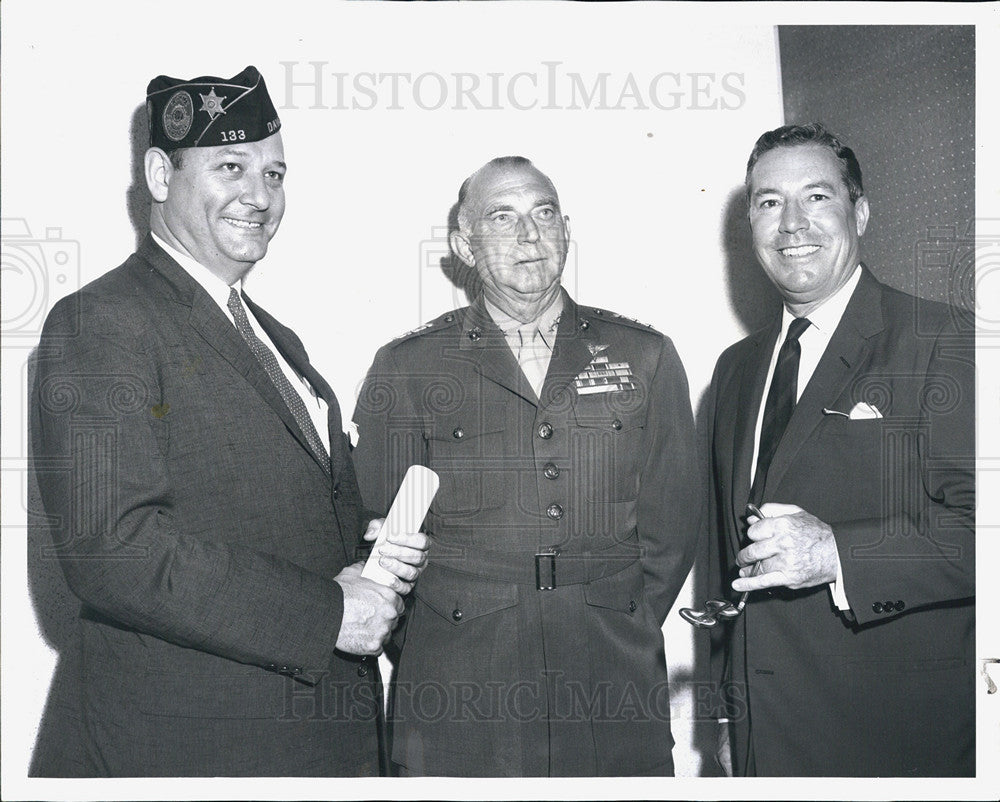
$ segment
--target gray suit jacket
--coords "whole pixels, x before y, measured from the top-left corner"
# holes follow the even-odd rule
[[[846,617],[834,609],[827,586],[753,593],[744,614],[728,627],[729,718],[734,722],[736,771],[745,774],[751,749],[757,775],[892,776],[970,775],[974,767],[975,400],[973,331],[960,311],[909,296],[879,283],[866,268],[841,321],[797,405],[769,470],[763,501],[796,504],[832,526],[844,572],[844,585],[853,615]],[[713,519],[721,565],[714,578],[727,589],[745,529],[742,519],[749,494],[755,420],[778,330],[777,322],[730,347],[718,360],[707,404],[713,483]],[[883,418],[855,421],[822,410],[849,412],[858,401],[876,405]]]
[[[352,560],[361,522],[360,501],[335,396],[315,370],[294,333],[251,304],[252,309],[287,361],[304,374],[328,403],[333,477],[324,473],[274,386],[222,310],[187,273],[148,238],[127,262],[55,305],[42,332],[33,400],[34,459],[44,511],[52,528],[53,548],[72,591],[81,601],[78,682],[60,710],[63,719],[44,723],[33,773],[45,775],[345,775],[377,773],[378,671],[369,662],[334,652],[343,610],[342,592],[333,577]],[[74,764],[56,760],[47,739],[84,745]]]

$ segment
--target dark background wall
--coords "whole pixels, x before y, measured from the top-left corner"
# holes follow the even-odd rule
[[[820,121],[856,151],[873,214],[862,243],[862,258],[885,283],[923,297],[950,302],[971,310],[974,279],[972,254],[975,212],[975,34],[973,26],[782,26],[778,28],[785,123]]]

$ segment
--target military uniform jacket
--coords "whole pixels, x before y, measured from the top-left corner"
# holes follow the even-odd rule
[[[408,616],[392,702],[393,760],[415,773],[489,776],[631,774],[672,770],[667,675],[660,628],[690,568],[700,519],[693,423],[685,374],[670,340],[649,328],[600,309],[578,308],[567,295],[541,397],[537,399],[500,332],[480,301],[440,318],[379,350],[357,404],[359,442],[354,455],[365,504],[380,511],[389,506],[407,466],[418,462],[438,472],[442,483],[425,524],[433,536],[429,565],[417,583]]]
[[[181,267],[147,237],[140,250],[119,267],[57,304],[46,323],[39,348],[34,400],[35,463],[44,509],[53,525],[53,548],[71,589],[81,601],[79,655],[62,655],[79,675],[51,693],[68,700],[44,723],[33,772],[45,775],[350,775],[378,773],[376,719],[380,694],[369,664],[334,652],[343,612],[342,591],[333,578],[353,557],[360,526],[360,500],[334,394],[311,365],[296,335],[251,303],[251,307],[280,351],[328,402],[333,476],[317,462],[280,395],[225,313]],[[74,764],[65,757],[81,746]]]
[[[974,521],[975,493],[974,342],[972,330],[958,310],[903,294],[882,284],[864,267],[863,275],[828,346],[800,398],[770,466],[763,500],[798,505],[833,528],[852,614],[837,612],[827,586],[753,592],[743,615],[729,625],[728,676],[737,773],[745,773],[751,744],[758,776],[964,776],[973,772],[975,727],[974,680]],[[749,492],[755,420],[779,327],[778,321],[729,348],[718,360],[707,404],[714,488],[713,505],[723,587],[728,588],[745,529],[743,517]],[[859,402],[874,404],[883,417],[851,420],[844,416]]]

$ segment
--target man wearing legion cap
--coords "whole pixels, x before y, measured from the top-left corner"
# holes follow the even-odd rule
[[[328,383],[312,368],[300,338],[251,301],[241,285],[274,236],[283,215],[285,162],[278,118],[259,71],[250,66],[230,80],[207,76],[186,81],[160,76],[149,83],[147,101],[151,146],[145,156],[145,178],[152,198],[151,233],[123,264],[57,304],[44,325],[32,401],[35,464],[41,495],[57,555],[70,588],[80,601],[77,694],[55,687],[31,772],[43,776],[169,776],[370,775],[379,773],[378,721],[381,697],[376,660],[427,554],[424,535],[402,535],[382,548],[381,564],[397,577],[389,588],[362,578],[354,555],[365,522],[337,401]]]

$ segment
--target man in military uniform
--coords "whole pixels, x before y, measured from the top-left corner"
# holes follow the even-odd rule
[[[407,466],[422,463],[440,474],[441,486],[426,522],[433,539],[431,562],[416,587],[406,622],[392,703],[393,759],[404,775],[520,776],[673,774],[666,669],[661,626],[692,564],[701,513],[693,422],[685,373],[670,340],[649,328],[602,309],[579,307],[560,286],[570,232],[552,182],[523,157],[504,157],[488,162],[462,185],[451,246],[458,259],[478,274],[483,290],[470,306],[451,312],[378,350],[355,412],[360,437],[354,456],[363,498],[375,510],[386,510]]]

